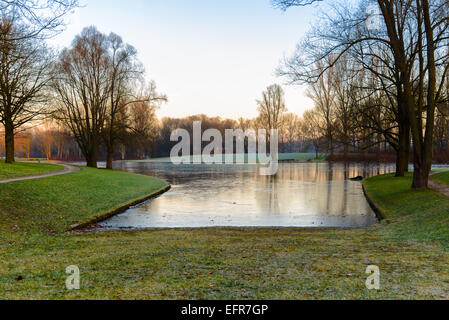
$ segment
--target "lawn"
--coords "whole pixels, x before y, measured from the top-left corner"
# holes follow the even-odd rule
[[[449,298],[449,277],[448,226],[449,200],[435,191],[409,191],[410,176],[398,179],[388,176],[377,177],[366,181],[367,192],[386,210],[388,220],[374,227],[348,230],[227,228],[94,232],[75,233],[63,232],[70,224],[96,215],[132,198],[163,186],[162,182],[124,173],[90,169],[68,175],[8,185],[0,187],[0,217],[2,221],[0,248],[0,298],[45,299],[241,299],[332,299]],[[366,267],[373,264],[379,266],[381,273],[381,291],[370,291],[365,288]],[[69,291],[65,288],[65,268],[70,265],[78,265],[81,276],[81,290]],[[54,195],[43,187],[53,189]]]
[[[63,169],[63,167],[58,165],[50,164],[37,163],[25,162],[16,162],[13,164],[7,164],[3,161],[0,161],[0,180],[6,179],[26,176],[39,175],[53,172],[58,171]]]
[[[384,211],[387,217],[387,221],[392,223],[383,229],[383,233],[390,238],[404,240],[416,240],[420,242],[429,242],[436,243],[445,248],[446,251],[449,250],[449,198],[437,192],[430,190],[422,190],[416,191],[411,189],[412,173],[408,173],[406,177],[402,178],[395,178],[391,175],[378,176],[365,181],[365,185],[371,198],[375,200],[381,207]]]
[[[133,201],[144,197],[167,186],[166,182],[155,178],[118,171],[110,171],[98,169],[85,168],[75,173],[34,180],[16,182],[0,185],[0,219],[2,223],[0,227],[0,232],[5,233],[12,227],[19,233],[25,232],[38,234],[61,233],[69,230],[72,225],[93,219]]]

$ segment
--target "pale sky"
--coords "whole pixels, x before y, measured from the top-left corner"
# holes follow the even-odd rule
[[[103,33],[115,32],[138,50],[140,60],[147,70],[147,79],[155,80],[159,91],[168,95],[169,101],[158,112],[159,117],[167,116],[178,117],[201,113],[211,116],[236,119],[240,117],[252,118],[257,115],[256,101],[267,86],[274,83],[283,84],[284,80],[275,76],[275,69],[284,55],[289,55],[309,27],[316,14],[316,8],[293,8],[285,12],[273,8],[268,0],[81,0],[84,6],[76,11],[70,18],[67,30],[51,41],[58,49],[69,45],[75,36],[85,27],[93,24]],[[304,88],[284,86],[286,94],[286,103],[289,111],[301,115],[304,110],[311,108],[313,104],[304,94]]]

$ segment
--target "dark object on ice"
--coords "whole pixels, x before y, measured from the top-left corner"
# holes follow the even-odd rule
[[[351,178],[348,180],[355,181],[362,181],[363,179],[363,177],[361,176],[356,176],[358,177]]]

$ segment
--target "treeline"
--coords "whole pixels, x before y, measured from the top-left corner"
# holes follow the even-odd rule
[[[166,117],[159,121],[154,113],[149,115],[146,108],[131,109],[135,123],[131,126],[137,130],[125,130],[121,133],[114,149],[113,160],[145,159],[169,156],[172,148],[177,142],[170,140],[172,132],[177,129],[186,129],[193,138],[193,125],[194,121],[200,121],[202,133],[209,129],[218,129],[224,138],[226,129],[241,129],[245,131],[249,129],[266,129],[266,126],[260,118],[250,119],[241,118],[237,120],[229,119],[223,119],[219,117],[210,117],[206,115],[195,115],[182,118],[176,118]],[[39,126],[16,134],[15,139],[15,146],[16,156],[27,158],[45,158],[53,160],[80,161],[85,159],[72,132],[63,126],[58,126],[56,122],[47,122]],[[306,128],[303,124],[303,120],[294,113],[283,113],[277,126],[279,130],[279,152],[311,152],[315,150],[311,140],[304,138]],[[107,156],[107,150],[104,145],[100,145],[98,158],[103,161]],[[5,152],[4,135],[0,131],[0,155]],[[203,142],[204,147],[210,142]],[[225,146],[223,140],[223,151]]]
[[[193,134],[193,123],[196,121],[201,121],[201,134],[210,129],[218,129],[223,137],[225,137],[225,130],[230,129],[234,130],[239,129],[246,131],[249,129],[259,130],[257,129],[267,129],[267,124],[259,117],[252,119],[239,118],[238,120],[228,119],[223,119],[219,117],[209,117],[206,115],[195,115],[182,118],[174,118],[166,117],[161,120],[160,125],[159,133],[156,138],[155,151],[154,156],[161,157],[168,157],[172,148],[177,142],[175,141],[170,141],[171,133],[177,129],[184,129],[189,132],[192,140]],[[311,141],[303,138],[300,122],[301,120],[298,116],[292,113],[282,113],[276,127],[279,131],[279,152],[305,152],[314,151]],[[210,143],[206,141],[202,143],[203,147]],[[225,150],[225,141],[223,141],[222,150]],[[245,153],[247,150],[247,139],[245,142]],[[194,146],[192,141],[191,146]]]
[[[332,153],[334,140],[342,140],[347,151],[352,138],[368,144],[386,141],[397,153],[397,176],[403,176],[408,166],[409,151],[413,153],[413,188],[427,188],[434,148],[447,148],[447,123],[449,92],[449,0],[368,0],[353,2],[333,2],[326,7],[325,13],[299,45],[295,54],[284,62],[278,73],[288,78],[291,83],[310,84],[310,96],[315,100],[316,108],[309,116],[316,119],[317,125],[324,131],[329,149]],[[284,10],[292,6],[300,6],[321,2],[314,0],[273,0],[274,4]]]
[[[70,130],[62,126],[58,126],[54,123],[49,124],[47,123],[15,134],[14,150],[17,157],[31,159],[44,158],[50,160],[73,161],[85,161],[85,158],[76,140]],[[140,121],[136,124],[140,126],[139,130],[126,130],[119,138],[116,143],[113,158],[114,160],[135,159],[143,159],[151,157],[155,151],[155,145],[159,127],[157,118],[149,116],[145,107],[145,114],[136,117]],[[107,159],[107,150],[104,145],[100,145],[98,159],[102,161]],[[0,132],[0,158],[5,152],[5,145],[4,132]]]

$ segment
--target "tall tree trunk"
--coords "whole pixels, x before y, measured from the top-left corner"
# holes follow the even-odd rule
[[[427,84],[427,100],[425,128],[425,134],[422,138],[422,123],[421,114],[419,114],[419,126],[414,128],[413,133],[414,133],[415,165],[415,169],[413,179],[413,188],[419,189],[424,188],[428,188],[428,181],[431,168],[433,152],[433,143],[435,119],[436,99],[436,80],[437,76],[435,54],[434,31],[430,15],[430,6],[428,0],[422,0],[422,5],[423,19],[426,38],[427,70],[428,75]],[[421,73],[420,78],[425,77],[421,69]],[[416,138],[420,138],[419,143],[416,143]],[[410,90],[410,95],[413,90]],[[420,107],[419,111],[423,110]],[[422,89],[424,96],[424,90]]]
[[[409,159],[410,147],[410,128],[408,124],[403,122],[399,124],[399,147],[397,151],[396,172],[396,177],[404,177],[406,172],[408,172]]]
[[[108,169],[112,170],[113,161],[113,157],[114,151],[112,146],[111,146],[107,148],[107,160],[106,169]]]
[[[430,172],[430,168],[427,168],[427,166],[415,166],[414,170],[413,179],[413,185],[412,187],[417,189],[428,188],[428,181]]]
[[[114,120],[113,114],[111,114],[111,122],[108,134],[107,139],[105,142],[107,154],[106,169],[111,170],[112,170],[113,157],[114,151],[114,133],[112,128],[114,128],[114,123],[113,118]]]
[[[85,155],[87,164],[88,167],[97,168],[98,147],[98,144],[94,143],[93,144],[91,147],[91,149],[87,155]]]
[[[90,155],[89,155],[86,160],[87,162],[87,167],[96,168],[97,168],[97,160],[94,156]]]
[[[14,127],[12,123],[6,122],[5,125],[5,141],[6,157],[5,162],[11,164],[15,162],[14,153],[15,155],[14,144]]]

